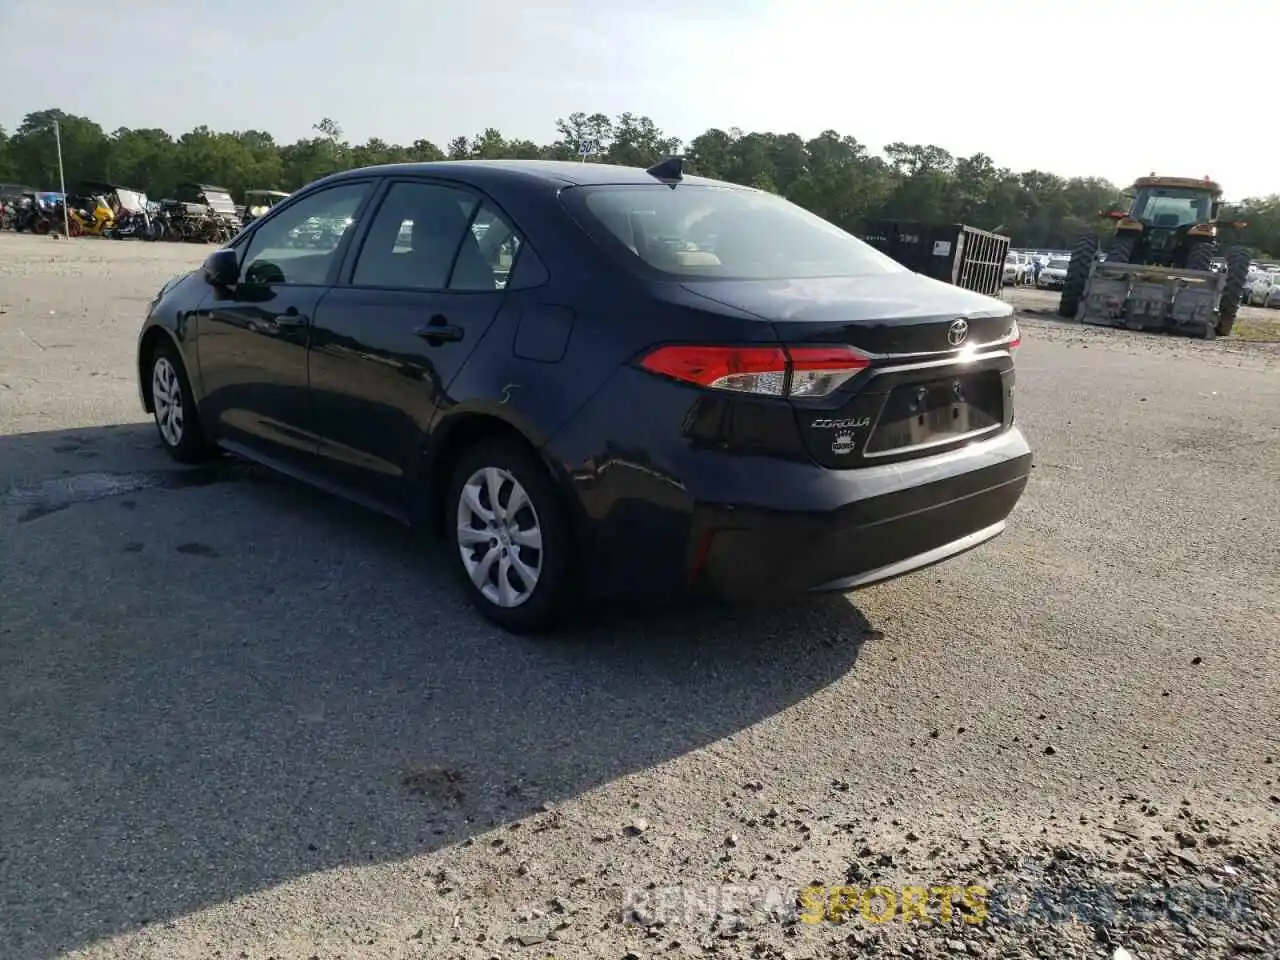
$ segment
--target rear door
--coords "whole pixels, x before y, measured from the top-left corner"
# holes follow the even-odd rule
[[[321,469],[331,481],[399,512],[407,503],[408,483],[421,461],[425,438],[438,410],[448,402],[447,388],[493,322],[502,303],[509,256],[522,242],[504,215],[482,195],[460,184],[407,178],[387,183],[365,236],[348,257],[341,282],[322,302],[315,318],[310,351],[310,375],[317,422]]]
[[[307,353],[314,316],[333,279],[354,230],[334,233],[328,246],[303,248],[296,244],[297,227],[312,218],[355,223],[372,190],[373,180],[343,182],[312,193],[264,221],[242,246],[240,281],[232,288],[216,288],[202,306],[199,318],[198,356],[205,395],[201,405],[218,438],[289,467],[313,469],[317,444],[309,389]]]

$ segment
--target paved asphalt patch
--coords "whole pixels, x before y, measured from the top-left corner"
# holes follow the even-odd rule
[[[505,637],[472,614],[434,549],[388,521],[240,462],[184,471],[166,459],[138,403],[133,351],[143,310],[160,282],[197,264],[210,247],[25,237],[0,234],[0,958],[153,957],[836,956],[876,938],[909,938],[918,957],[955,950],[991,957],[1032,935],[961,925],[938,934],[773,922],[726,931],[712,918],[621,923],[627,889],[768,881],[784,889],[855,882],[857,862],[896,863],[905,884],[1008,874],[994,850],[1037,856],[1064,849],[1100,877],[1167,861],[1193,884],[1257,884],[1253,926],[1223,927],[1221,953],[1210,919],[1163,939],[1133,923],[1137,960],[1204,944],[1203,957],[1275,944],[1275,886],[1280,797],[1280,349],[1268,344],[1184,341],[1024,319],[1017,415],[1038,456],[1032,481],[1003,538],[955,561],[857,594],[762,609],[682,608],[607,612],[547,641]],[[1065,954],[1111,957],[1111,942],[1088,928]],[[1198,822],[1204,872],[1171,859]],[[1133,816],[1125,856],[1099,854]]]

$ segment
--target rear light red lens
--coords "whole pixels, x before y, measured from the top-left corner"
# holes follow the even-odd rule
[[[1015,320],[1011,333],[1011,337],[1008,345],[1011,350],[1016,348],[1020,345],[1021,341],[1020,329]]]
[[[734,347],[674,345],[659,348],[646,356],[640,365],[651,372],[689,383],[708,388],[777,396],[783,396],[787,369],[787,359],[782,349],[775,347]]]
[[[693,345],[673,345],[658,348],[644,357],[640,365],[650,372],[710,389],[725,390],[765,396],[820,397],[828,395],[870,364],[869,359],[848,346],[745,347]]]

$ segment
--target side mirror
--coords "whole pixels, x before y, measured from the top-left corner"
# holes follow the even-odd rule
[[[204,264],[204,276],[207,282],[214,286],[221,287],[232,287],[238,282],[240,269],[238,253],[232,249],[220,249],[213,252],[206,260]]]

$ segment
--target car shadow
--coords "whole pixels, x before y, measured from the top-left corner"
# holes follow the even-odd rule
[[[604,610],[544,640],[514,638],[490,627],[470,610],[441,557],[410,531],[342,501],[234,460],[186,470],[166,461],[148,423],[0,438],[0,789],[0,904],[0,939],[6,956],[47,957],[176,918],[318,870],[404,859],[455,844],[626,775],[668,761],[764,721],[848,674],[872,629],[843,596],[774,607],[679,606],[647,612]]]

